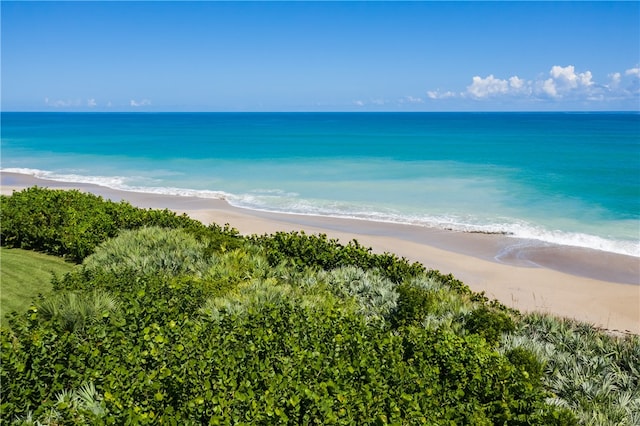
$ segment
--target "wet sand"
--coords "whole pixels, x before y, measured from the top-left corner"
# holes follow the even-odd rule
[[[485,291],[487,296],[522,311],[541,311],[588,322],[603,328],[640,334],[640,258],[581,248],[546,244],[502,235],[465,233],[408,225],[348,219],[264,212],[237,208],[222,200],[121,191],[90,184],[49,181],[26,175],[0,172],[2,194],[10,195],[13,191],[36,185],[43,187],[82,190],[116,201],[125,200],[136,206],[148,208],[167,208],[207,223],[229,224],[244,234],[268,234],[279,231],[304,231],[309,234],[323,233],[344,243],[354,239],[378,252],[391,252],[444,273],[452,273],[476,291]]]

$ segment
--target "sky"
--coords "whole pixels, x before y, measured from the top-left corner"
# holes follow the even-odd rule
[[[502,2],[163,2],[157,1],[135,2],[41,2],[1,1],[1,106],[3,111],[561,111],[640,110],[640,2]]]

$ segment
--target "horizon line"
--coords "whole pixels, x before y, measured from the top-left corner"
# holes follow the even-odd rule
[[[411,114],[474,113],[481,114],[494,113],[517,114],[528,113],[551,114],[556,113],[563,114],[567,113],[576,114],[594,114],[623,113],[640,114],[640,109],[636,110],[517,110],[513,111],[505,110],[456,110],[424,111],[399,111],[389,110],[367,111],[342,110],[324,111],[309,110],[307,111],[281,110],[271,111],[267,110],[245,111],[211,110],[213,111],[191,110],[180,111],[176,110],[138,111],[133,110],[123,111],[84,111],[77,110],[73,111],[67,110],[0,110],[0,113],[39,113],[62,114],[339,114]]]

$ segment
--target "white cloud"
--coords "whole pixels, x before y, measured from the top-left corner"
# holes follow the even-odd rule
[[[542,92],[552,97],[554,97],[558,96],[558,93],[556,85],[554,79],[550,78],[540,83],[536,84],[537,87],[540,87]]]
[[[589,88],[594,85],[592,78],[592,73],[588,71],[581,73],[576,73],[574,65],[569,65],[565,67],[555,65],[551,69],[550,74],[551,78],[545,81],[543,87],[543,91],[547,94],[553,97],[563,96],[572,92],[581,92],[587,96],[591,95]]]
[[[509,84],[510,88],[517,90],[524,88],[525,82],[525,81],[516,76],[514,76],[509,79]]]
[[[618,72],[608,74],[610,84],[604,85],[604,90],[606,96],[607,94],[610,98],[625,99],[631,99],[635,98],[639,103],[640,101],[638,98],[640,94],[640,68],[627,69],[624,73]]]
[[[492,74],[484,78],[475,75],[472,79],[472,84],[467,87],[467,94],[474,98],[479,99],[490,97],[521,94],[530,92],[530,83],[522,79],[517,76],[513,76],[508,79],[499,79]]]
[[[623,78],[623,84],[621,84],[621,91],[628,96],[640,98],[640,70],[639,66],[625,71],[625,78]]]
[[[415,104],[424,103],[424,101],[422,98],[410,96],[406,96],[400,100],[400,103],[410,103]]]
[[[492,74],[484,78],[477,76],[472,77],[472,84],[468,86],[466,94],[476,99],[482,99],[492,97],[506,96],[519,97],[560,97],[569,92],[576,90],[583,90],[594,85],[591,72],[587,71],[583,73],[576,73],[573,66],[562,67],[558,66],[553,66],[550,72],[550,78],[534,80],[526,80],[517,76],[513,76],[506,79],[497,78]]]
[[[74,100],[53,100],[47,97],[46,96],[44,100],[46,105],[55,108],[64,108],[77,107],[81,106],[82,102],[78,99]]]
[[[636,67],[637,68],[632,68],[625,71],[625,75],[630,76],[634,76],[640,78],[640,68]]]
[[[97,105],[96,100],[92,98],[87,100],[87,106],[91,108],[96,107]]]
[[[506,107],[511,102],[520,107],[527,106],[540,106],[547,102],[555,103],[557,108],[563,106],[585,108],[591,107],[600,108],[606,104],[612,106],[616,103],[625,109],[636,104],[640,105],[640,65],[623,71],[615,71],[601,77],[600,82],[590,70],[581,70],[570,64],[568,65],[552,65],[546,73],[540,73],[534,78],[529,79],[514,75],[509,77],[490,74],[485,77],[476,75],[471,78],[471,83],[462,91],[457,91],[437,89],[425,91],[423,97],[407,96],[393,100],[370,99],[353,101],[354,106],[369,107],[373,105],[391,105],[407,107],[412,104],[414,108],[428,100],[432,106],[438,101],[446,99],[471,100],[478,101],[499,100],[501,105]]]
[[[622,77],[620,72],[617,72],[609,74],[609,77],[611,81],[611,87],[618,87],[621,81],[621,77]]]
[[[607,83],[597,83],[591,71],[577,71],[574,65],[561,66],[555,65],[550,68],[548,75],[529,80],[516,76],[501,78],[491,74],[485,77],[473,76],[471,84],[466,87],[466,91],[458,95],[462,97],[467,97],[477,100],[491,99],[509,97],[513,99],[545,100],[602,101],[618,99],[631,99],[640,93],[640,68],[636,67],[627,70],[623,73],[615,72],[609,74]],[[439,89],[426,92],[427,98],[435,100],[458,96],[454,92],[449,91],[443,92]]]
[[[147,99],[144,99],[140,101],[132,100],[130,102],[130,106],[135,107],[141,107],[151,105],[151,101]]]
[[[456,97],[455,93],[451,91],[442,92],[438,89],[439,90],[432,91],[428,91],[426,92],[427,96],[431,99],[444,99]]]
[[[381,98],[373,98],[375,99],[361,100],[356,100],[352,101],[353,105],[360,107],[371,106],[371,105],[380,106],[386,105],[390,103],[389,101]]]
[[[467,93],[476,98],[483,98],[507,93],[509,89],[509,83],[505,80],[495,78],[492,74],[484,78],[477,76],[472,77],[472,84],[467,87]]]

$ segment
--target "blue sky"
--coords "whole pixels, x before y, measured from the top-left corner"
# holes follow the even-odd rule
[[[640,110],[640,2],[164,2],[2,2],[1,7],[2,110],[85,111],[491,111],[514,110]]]

